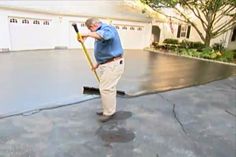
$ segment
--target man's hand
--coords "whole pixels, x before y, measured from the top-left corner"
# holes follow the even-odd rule
[[[88,35],[86,34],[77,34],[77,41],[81,42],[82,43],[87,39]]]
[[[95,64],[92,68],[91,70],[94,71],[99,67],[99,64]]]

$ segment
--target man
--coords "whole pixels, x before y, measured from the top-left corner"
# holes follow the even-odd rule
[[[116,87],[119,80],[124,71],[124,67],[123,50],[119,36],[118,32],[113,26],[103,23],[96,18],[90,18],[86,20],[85,24],[91,32],[85,34],[81,34],[82,38],[77,41],[83,42],[88,36],[95,39],[94,49],[94,53],[97,64],[91,69],[94,70],[98,69],[100,73],[100,79],[99,88],[101,96],[102,106],[102,111],[97,112],[100,121],[105,122],[112,118],[116,111]]]

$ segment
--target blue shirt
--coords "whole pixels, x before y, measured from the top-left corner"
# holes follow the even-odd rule
[[[118,32],[117,31],[113,26],[103,23],[101,23],[101,26],[95,31],[103,38],[99,40],[95,40],[94,47],[94,53],[97,63],[102,63],[112,58],[123,54],[123,50],[119,36]]]

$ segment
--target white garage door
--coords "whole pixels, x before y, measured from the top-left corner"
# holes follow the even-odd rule
[[[145,37],[144,28],[143,26],[139,26],[125,25],[115,25],[120,35],[121,40],[122,44],[125,49],[143,49],[144,47],[144,41]]]
[[[36,19],[18,18],[13,17],[15,18],[10,17],[9,20],[10,34],[11,46],[11,50],[16,50],[37,49],[49,49],[54,48],[55,44],[55,39],[53,27],[53,23],[49,20]]]

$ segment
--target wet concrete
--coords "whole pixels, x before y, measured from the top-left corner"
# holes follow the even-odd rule
[[[232,75],[236,75],[236,66],[224,65],[222,64],[209,62],[205,61],[186,58],[161,54],[151,53],[137,53],[134,57],[133,53],[127,53],[127,63],[126,61],[127,71],[128,71],[123,78],[124,82],[134,84],[134,86],[126,90],[128,94],[133,95],[141,93],[146,93],[152,91],[163,91],[198,85],[221,79],[226,78]]]
[[[235,133],[236,127],[236,105],[236,77],[231,77],[227,79],[203,85],[166,92],[130,98],[126,98],[118,97],[117,101],[118,105],[118,114],[114,119],[105,123],[98,122],[98,118],[95,112],[100,105],[100,99],[95,99],[74,105],[67,106],[51,110],[46,110],[30,116],[18,116],[0,119],[0,157],[86,157],[171,157],[235,157],[236,153],[235,149],[236,145]]]
[[[106,142],[108,146],[112,143],[124,143],[132,141],[135,137],[135,134],[131,131],[133,130],[127,130],[126,128],[122,127],[122,125],[126,119],[130,118],[132,114],[131,112],[123,111],[118,111],[113,118],[109,121],[105,123],[96,131],[96,135],[100,136],[101,139]]]
[[[1,73],[0,82],[1,89],[0,92],[0,117],[4,117],[20,113],[30,114],[39,112],[42,109],[73,104],[95,98],[97,96],[83,95],[83,86],[97,87],[97,82],[89,68],[81,50],[46,50],[44,51],[30,51],[14,53],[4,53],[0,54],[0,75]],[[162,91],[202,84],[215,80],[223,79],[236,74],[236,68],[232,66],[189,59],[173,56],[168,56],[155,53],[151,53],[138,50],[128,50],[125,52],[126,66],[125,72],[118,86],[118,89],[125,91],[128,95],[133,96],[150,92],[158,91]]]

